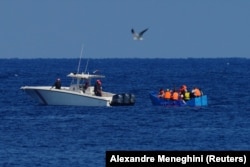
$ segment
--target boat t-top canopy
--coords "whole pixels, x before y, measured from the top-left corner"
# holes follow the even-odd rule
[[[102,75],[98,75],[86,74],[82,73],[82,74],[71,73],[67,75],[68,77],[80,79],[87,79],[88,80],[94,78],[104,78],[106,77]]]

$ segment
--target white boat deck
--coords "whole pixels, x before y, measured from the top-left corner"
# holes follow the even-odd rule
[[[20,88],[25,91],[28,94],[39,102],[39,103],[47,105],[63,105],[86,106],[109,106],[114,104],[113,98],[116,94],[108,92],[102,91],[102,96],[96,96],[94,92],[94,86],[91,85],[91,79],[96,78],[96,79],[105,77],[100,75],[80,74],[75,74],[71,73],[67,76],[72,78],[72,81],[69,87],[62,86],[59,90],[54,87],[48,86],[24,86]],[[134,104],[134,102],[130,103],[123,104],[122,99],[120,99],[119,103],[115,103],[116,105],[120,104],[123,105],[127,105]],[[83,87],[86,83],[90,83],[87,85],[89,85],[85,91]]]

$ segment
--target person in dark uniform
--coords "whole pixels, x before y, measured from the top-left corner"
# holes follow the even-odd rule
[[[54,87],[57,89],[61,89],[61,81],[59,77],[55,82],[53,86],[52,85],[52,89]]]
[[[83,86],[83,91],[85,94],[86,89],[87,90],[89,86],[89,81],[85,81],[84,85]]]
[[[94,87],[94,92],[96,96],[102,96],[102,90],[101,81],[99,80],[97,80]]]

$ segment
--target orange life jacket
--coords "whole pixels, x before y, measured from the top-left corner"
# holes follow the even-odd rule
[[[170,91],[166,91],[165,94],[164,98],[169,99],[171,98],[171,94]]]
[[[172,100],[178,100],[179,96],[180,95],[176,92],[173,92],[172,96]]]
[[[194,91],[194,96],[198,97],[201,96],[201,91],[197,88],[195,88]]]

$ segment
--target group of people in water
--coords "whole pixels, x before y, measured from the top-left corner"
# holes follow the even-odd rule
[[[190,91],[188,91],[188,89],[186,85],[182,85],[179,90],[174,89],[174,90],[167,89],[165,90],[162,88],[159,90],[158,97],[161,98],[168,100],[183,100],[187,101],[191,99],[192,98],[199,97],[203,95],[202,90],[197,87],[192,87],[194,88]]]

